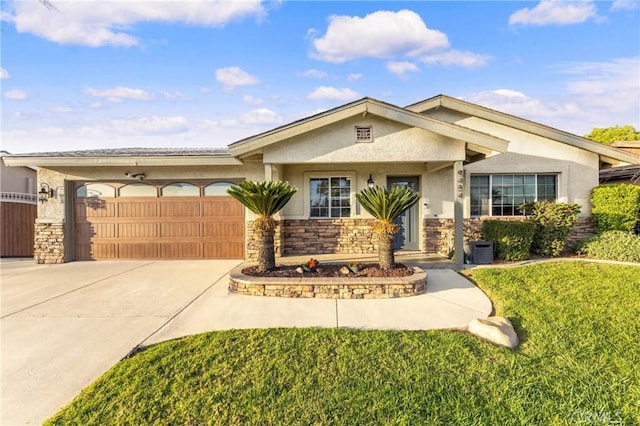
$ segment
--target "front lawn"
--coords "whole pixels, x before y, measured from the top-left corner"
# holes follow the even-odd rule
[[[524,342],[516,352],[492,346],[464,333],[452,331],[403,332],[320,329],[279,329],[212,332],[155,345],[115,366],[58,413],[47,424],[222,424],[282,424],[286,425],[333,424],[364,425],[403,424],[509,425],[514,424],[640,424],[640,267],[558,262],[513,268],[469,270],[468,274],[493,299],[498,313],[511,319]]]

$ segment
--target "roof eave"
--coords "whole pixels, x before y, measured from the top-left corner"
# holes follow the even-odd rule
[[[267,146],[343,120],[361,114],[365,117],[367,113],[438,133],[451,138],[461,140],[475,144],[497,152],[507,152],[508,141],[470,129],[398,107],[369,98],[365,98],[360,100],[325,112],[234,143],[229,146],[230,155],[241,157],[255,153]]]
[[[102,157],[98,156],[82,157],[54,156],[48,157],[10,155],[3,158],[6,165],[12,167],[18,166],[55,167],[73,167],[96,166],[178,166],[237,165],[243,164],[241,160],[228,155],[222,156],[110,156]]]
[[[640,156],[589,140],[580,136],[515,116],[444,95],[438,95],[429,99],[407,106],[408,110],[419,113],[436,108],[442,107],[479,117],[540,136],[555,140],[598,154],[603,161],[613,164],[621,163],[640,164]]]

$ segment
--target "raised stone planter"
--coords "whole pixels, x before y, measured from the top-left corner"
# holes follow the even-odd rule
[[[406,297],[425,293],[427,278],[427,273],[419,267],[413,267],[414,273],[407,277],[372,278],[338,277],[333,278],[321,277],[298,277],[286,278],[258,277],[243,275],[242,271],[247,265],[240,265],[230,272],[229,290],[233,292],[246,295],[300,298],[366,299],[372,299]]]

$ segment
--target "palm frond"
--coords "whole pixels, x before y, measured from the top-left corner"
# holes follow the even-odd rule
[[[298,190],[287,182],[279,181],[264,181],[260,182],[244,181],[227,190],[228,194],[239,201],[255,214],[261,216],[269,217],[281,210]]]
[[[420,198],[419,194],[407,188],[395,185],[390,189],[386,189],[378,186],[371,188],[365,188],[356,194],[357,199],[365,210],[378,220],[388,222],[392,222],[399,216],[418,202]]]

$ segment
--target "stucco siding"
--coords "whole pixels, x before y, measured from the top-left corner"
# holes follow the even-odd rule
[[[426,173],[423,186],[424,201],[422,206],[424,218],[454,218],[454,204],[453,199],[454,195],[453,178],[453,171],[452,166],[432,173]],[[424,206],[425,202],[428,205]]]
[[[409,127],[399,123],[368,115],[364,117],[354,117],[339,123],[321,128],[267,147],[264,151],[264,162],[278,164],[307,163],[354,163],[377,162],[399,162],[450,161],[464,158],[464,142],[450,139],[422,129]],[[355,143],[355,126],[372,126],[373,142]]]
[[[423,196],[425,195],[426,168],[424,164],[383,164],[377,163],[364,165],[358,164],[347,165],[343,164],[332,165],[328,164],[287,165],[283,167],[283,179],[297,187],[298,191],[282,211],[282,217],[288,219],[306,219],[310,216],[307,206],[309,199],[309,179],[314,177],[343,176],[351,177],[352,181],[351,191],[352,195],[352,218],[370,218],[371,216],[356,202],[355,193],[367,187],[367,181],[370,174],[377,185],[387,186],[387,177],[396,176],[420,176],[420,189]]]
[[[580,216],[589,216],[591,212],[590,196],[592,188],[598,185],[598,168],[590,167],[579,162],[566,160],[545,158],[538,156],[508,153],[496,156],[465,166],[466,176],[466,194],[469,194],[469,183],[471,174],[498,174],[551,173],[558,174],[558,201],[562,202],[579,203],[582,207]],[[468,217],[469,207],[469,200],[467,196],[464,216]]]
[[[5,166],[4,162],[0,158],[0,192],[9,192],[34,194],[36,191],[36,171],[30,168],[24,167],[15,167],[9,168]]]

